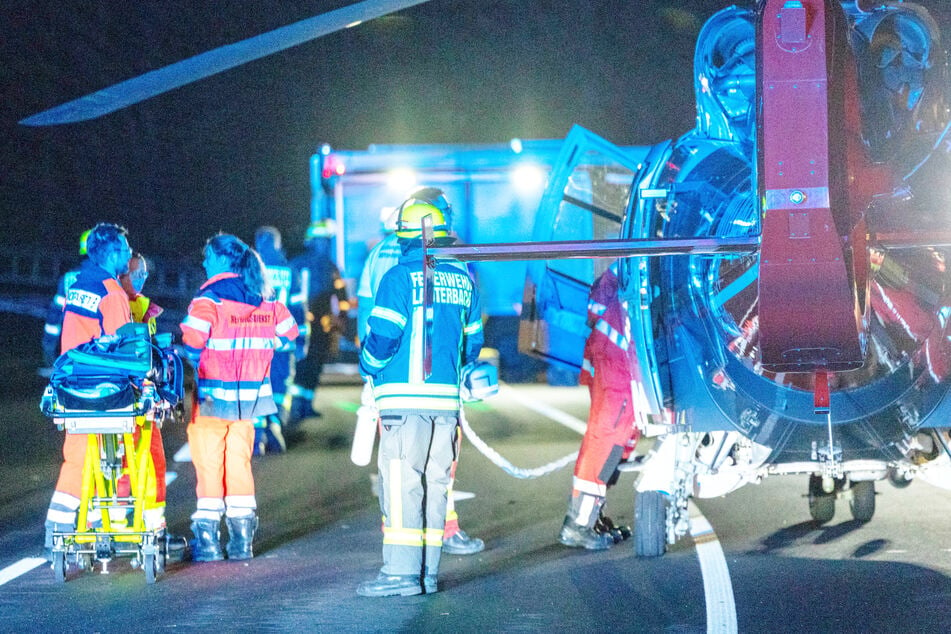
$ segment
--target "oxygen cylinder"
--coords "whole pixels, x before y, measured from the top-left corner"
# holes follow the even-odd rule
[[[357,421],[355,429],[351,453],[351,461],[358,466],[365,466],[369,464],[371,459],[377,430],[378,412],[375,407],[363,405],[357,409]]]

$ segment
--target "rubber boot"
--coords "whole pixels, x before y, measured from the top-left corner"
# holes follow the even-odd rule
[[[227,545],[227,550],[228,558],[234,560],[247,560],[253,557],[252,545],[253,539],[258,523],[258,517],[253,516],[235,518],[231,517],[227,517],[227,522],[229,534],[229,541]]]
[[[194,537],[189,544],[193,561],[199,562],[219,561],[225,559],[220,543],[220,520],[200,519],[192,521],[191,527]]]

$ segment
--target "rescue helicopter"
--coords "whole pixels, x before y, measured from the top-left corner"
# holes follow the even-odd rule
[[[652,451],[630,467],[639,471],[635,499],[635,551],[642,556],[658,556],[689,531],[688,500],[720,496],[771,475],[805,475],[810,516],[820,524],[834,518],[837,500],[847,501],[854,519],[869,522],[875,513],[875,482],[906,486],[914,477],[951,488],[948,319],[951,314],[946,256],[951,243],[947,210],[951,204],[948,69],[938,26],[924,8],[906,1],[758,0],[749,8],[730,6],[713,15],[700,31],[695,54],[696,127],[679,138],[643,148],[619,147],[578,126],[569,133],[541,204],[532,243],[431,247],[428,254],[470,260],[531,260],[519,339],[523,349],[555,363],[580,368],[587,291],[595,278],[617,258],[636,354],[635,402],[643,429],[657,438]],[[22,120],[24,125],[55,125],[93,118],[240,64],[371,18],[426,1],[367,0],[171,65]]]
[[[771,475],[805,475],[810,516],[819,524],[833,520],[837,499],[847,500],[853,519],[867,523],[875,513],[875,482],[907,486],[914,477],[951,489],[949,303],[948,250],[951,193],[947,62],[937,25],[925,9],[912,3],[762,0],[752,9],[731,6],[713,15],[700,32],[695,54],[696,128],[678,139],[646,148],[620,148],[577,126],[568,136],[540,207],[533,244],[433,248],[431,252],[475,261],[512,255],[541,260],[530,267],[520,330],[520,349],[571,367],[581,368],[587,292],[598,275],[618,256],[621,299],[626,299],[635,350],[633,400],[643,430],[660,436],[637,470],[634,532],[637,555],[658,556],[689,531],[689,499],[717,497]]]

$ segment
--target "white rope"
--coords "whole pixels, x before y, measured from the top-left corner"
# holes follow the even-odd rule
[[[471,428],[465,415],[464,408],[460,407],[459,414],[460,423],[467,438],[483,455],[511,476],[520,479],[534,479],[550,473],[562,468],[567,465],[575,462],[579,452],[576,451],[557,460],[533,469],[527,469],[515,466],[496,451],[487,445]]]

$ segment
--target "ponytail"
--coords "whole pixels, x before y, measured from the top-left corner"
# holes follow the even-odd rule
[[[263,263],[259,255],[254,249],[247,247],[239,261],[235,272],[241,275],[247,289],[267,299],[272,298],[273,292],[266,280]]]
[[[270,300],[273,292],[266,280],[263,263],[257,252],[234,235],[221,233],[208,240],[207,246],[217,255],[226,257],[230,265],[230,270],[240,276],[247,290]]]

